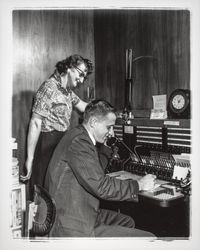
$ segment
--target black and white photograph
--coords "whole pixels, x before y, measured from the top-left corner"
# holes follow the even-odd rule
[[[66,1],[29,1],[3,1],[1,13],[1,72],[2,77],[0,102],[2,122],[0,131],[2,135],[1,149],[2,159],[1,189],[3,205],[1,209],[1,236],[3,249],[47,248],[52,249],[100,249],[104,248],[127,249],[198,249],[200,244],[198,237],[200,220],[198,212],[199,208],[199,130],[199,85],[198,81],[199,49],[199,3],[195,1],[154,1],[150,4],[142,1],[120,3],[108,2],[105,6],[97,2],[84,4],[77,1],[70,3]]]

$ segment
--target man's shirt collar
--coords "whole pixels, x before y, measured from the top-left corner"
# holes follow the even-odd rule
[[[90,138],[92,141],[94,145],[96,145],[96,141],[94,137],[88,129],[84,126],[84,127],[88,133]]]

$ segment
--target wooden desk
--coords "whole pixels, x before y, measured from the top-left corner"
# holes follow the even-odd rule
[[[173,195],[163,193],[160,195],[154,195],[155,191],[159,191],[159,187],[152,192],[140,192],[138,197],[140,202],[131,202],[127,201],[121,202],[122,201],[117,202],[101,200],[101,208],[114,210],[130,216],[134,219],[137,228],[144,230],[150,231],[160,238],[169,239],[178,238],[183,239],[188,239],[190,232],[190,205],[189,196],[186,196],[180,192],[177,192]],[[107,175],[120,179],[132,179],[136,180],[142,177],[125,171],[120,171],[111,173]],[[169,182],[161,180],[157,180],[158,184],[165,184]]]
[[[168,183],[170,182],[157,179],[156,182],[156,187],[154,190],[148,191],[141,191],[139,194],[139,202],[143,203],[146,202],[151,203],[157,205],[161,207],[170,207],[175,205],[179,203],[180,202],[184,201],[185,196],[181,192],[176,190],[176,187],[172,185],[168,185]],[[109,176],[114,177],[121,180],[125,180],[130,179],[137,180],[143,177],[126,171],[116,171],[118,172],[113,172],[108,174]]]

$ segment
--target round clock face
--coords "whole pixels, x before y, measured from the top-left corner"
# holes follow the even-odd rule
[[[183,95],[178,94],[174,96],[172,100],[172,104],[175,109],[180,110],[184,108],[185,104],[185,99]]]
[[[167,109],[169,118],[171,118],[189,119],[190,115],[190,90],[186,89],[177,89],[173,91],[169,98]]]

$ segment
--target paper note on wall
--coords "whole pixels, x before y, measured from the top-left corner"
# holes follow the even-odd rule
[[[153,96],[153,109],[151,111],[150,119],[166,119],[167,117],[166,105],[167,100],[166,95],[157,95]]]
[[[165,112],[166,108],[166,105],[167,99],[166,95],[157,95],[153,96],[153,109],[158,110],[164,110]]]

